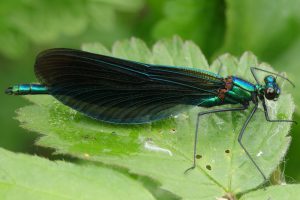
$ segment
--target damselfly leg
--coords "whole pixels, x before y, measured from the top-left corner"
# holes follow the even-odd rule
[[[274,119],[270,119],[266,103],[267,102],[263,99],[262,98],[262,103],[264,110],[265,117],[268,122],[286,122],[293,123],[297,124],[297,122],[293,120],[284,120]]]
[[[245,152],[246,154],[257,169],[259,171],[263,178],[266,183],[267,179],[265,175],[258,165],[254,160],[251,155],[243,144],[242,141],[243,136],[246,128],[250,121],[256,111],[258,107],[258,102],[255,102],[255,105],[251,111],[251,112],[244,123],[242,128],[240,132],[238,137],[238,141],[240,145]]]
[[[193,165],[184,172],[185,173],[186,173],[191,170],[195,168],[196,166],[196,160],[197,150],[198,134],[198,130],[200,121],[200,117],[204,115],[215,113],[224,112],[233,111],[237,111],[246,110],[248,106],[246,104],[245,106],[236,108],[218,109],[216,110],[206,111],[198,113],[196,122],[195,133],[194,144],[193,161]]]

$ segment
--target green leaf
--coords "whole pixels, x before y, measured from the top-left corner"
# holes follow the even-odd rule
[[[263,189],[248,193],[241,198],[241,200],[286,200],[297,199],[298,196],[299,198],[300,192],[300,185],[298,184],[293,184],[289,185],[281,185],[268,187],[267,190],[263,190]]]
[[[159,39],[163,37],[170,37],[176,34],[186,39],[190,39],[194,41],[198,44],[200,44],[205,54],[211,56],[216,50],[222,46],[224,35],[225,29],[224,2],[219,0],[212,0],[208,1],[204,0],[187,0],[183,1],[179,0],[167,0],[169,1],[164,1],[163,5],[159,5],[159,8],[163,7],[163,16],[157,19],[153,29],[152,34],[155,39]]]
[[[227,26],[223,50],[227,52],[228,51],[232,53],[239,54],[246,50],[250,49],[263,58],[268,60],[272,60],[285,51],[288,47],[294,43],[298,36],[300,31],[299,27],[300,17],[298,10],[300,4],[300,0],[292,0],[288,3],[284,0],[280,0],[276,1],[276,5],[273,1],[267,0],[246,0],[242,1],[226,0],[227,6],[226,14],[227,20]]]
[[[97,198],[113,200],[114,199],[121,199],[125,196],[129,199],[154,199],[152,195],[142,185],[125,175],[112,169],[91,165],[77,166],[77,165],[62,161],[50,161],[36,156],[32,156],[21,154],[16,154],[0,148],[0,199],[45,199],[93,199]]]
[[[84,14],[83,8],[84,4],[82,3],[77,3],[73,4],[69,0],[65,1],[53,1],[46,3],[46,4],[42,2],[28,3],[24,5],[20,9],[11,11],[15,14],[8,21],[15,26],[19,31],[29,37],[33,42],[38,43],[42,43],[51,42],[59,36],[59,34],[73,35],[82,32],[87,24],[87,18]],[[68,9],[65,8],[68,6]]]
[[[2,2],[0,9],[0,43],[3,44],[0,48],[0,53],[11,58],[15,58],[24,54],[32,46],[44,46],[50,43],[55,46],[55,43],[60,40],[59,45],[74,46],[79,45],[80,41],[92,41],[96,38],[106,38],[102,41],[107,42],[127,35],[132,24],[123,21],[124,16],[126,18],[130,17],[138,11],[144,4],[144,0],[130,0],[126,1],[120,0],[97,0],[77,1],[67,0],[61,1],[57,0],[47,1],[36,1],[30,0],[22,1],[8,1]]]
[[[276,59],[275,59],[274,63],[278,68],[287,72],[289,79],[293,81],[297,87],[300,85],[300,80],[298,76],[299,74],[299,62],[297,62],[298,58],[298,54],[300,50],[300,36],[297,41],[293,43],[288,50],[283,53]],[[290,91],[295,99],[295,101],[297,104],[297,106],[300,105],[300,94],[297,89],[298,88],[292,88],[291,86],[289,91]],[[297,114],[299,114],[300,113],[299,109],[296,110]],[[300,19],[299,22],[300,24]],[[300,30],[299,33],[300,35]]]
[[[213,199],[223,196],[228,193],[235,194],[242,194],[249,190],[253,189],[263,183],[263,179],[237,142],[237,136],[250,111],[212,114],[201,118],[199,131],[198,154],[203,157],[197,161],[197,167],[185,175],[184,171],[192,165],[194,136],[195,126],[197,113],[208,109],[195,107],[171,118],[150,124],[138,125],[119,125],[93,120],[63,105],[49,96],[31,96],[27,98],[34,104],[19,109],[17,118],[24,128],[43,134],[37,142],[38,145],[54,148],[57,153],[70,155],[87,160],[126,168],[132,173],[147,176],[158,181],[162,188],[187,199]],[[151,63],[169,65],[188,66],[208,70],[214,72],[220,71],[222,75],[234,74],[254,82],[249,67],[256,66],[264,69],[273,70],[267,63],[258,63],[257,59],[252,53],[247,52],[239,59],[227,54],[220,57],[210,66],[198,47],[190,41],[185,42],[175,36],[173,39],[158,41],[153,47],[152,51],[141,41],[135,38],[115,43],[111,55],[117,57]],[[265,120],[263,110],[260,106],[257,112],[247,128],[243,138],[243,143],[267,177],[274,171],[286,153],[291,138],[287,135],[290,128],[290,123],[270,123]],[[277,102],[268,102],[269,112],[272,119],[290,119],[294,110],[294,102],[289,94],[283,93]],[[109,53],[101,44],[84,45],[85,50],[90,50],[95,53]],[[285,83],[280,83],[284,89]]]

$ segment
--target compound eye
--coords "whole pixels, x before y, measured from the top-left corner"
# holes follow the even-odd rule
[[[269,87],[265,89],[265,97],[269,100],[274,100],[276,96],[276,93],[274,89],[275,88]]]

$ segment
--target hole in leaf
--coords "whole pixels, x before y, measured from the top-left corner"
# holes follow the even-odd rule
[[[113,135],[117,135],[115,131],[114,131],[110,133]]]
[[[171,135],[172,134],[176,133],[176,129],[174,128],[173,127],[170,131]]]
[[[225,153],[229,154],[230,152],[231,151],[227,149],[226,151],[225,149]]]
[[[212,169],[210,165],[206,165],[206,169],[211,170]]]
[[[197,154],[196,157],[196,159],[201,159],[202,157],[202,155]]]
[[[146,138],[146,142],[153,142],[152,138]]]

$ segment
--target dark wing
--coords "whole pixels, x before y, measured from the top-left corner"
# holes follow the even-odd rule
[[[77,50],[67,49],[51,49],[45,51],[38,55],[35,66],[35,73],[40,82],[48,87],[50,94],[66,105],[89,116],[100,120],[117,123],[144,123],[164,118],[176,113],[181,105],[197,105],[205,98],[212,96],[216,96],[218,89],[224,87],[224,83],[221,77],[210,72],[188,68],[162,66],[145,64]]]

